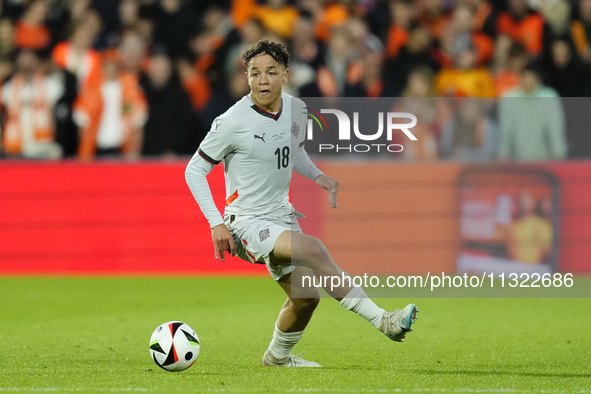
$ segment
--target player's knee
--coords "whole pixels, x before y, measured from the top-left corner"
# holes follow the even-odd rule
[[[312,261],[319,262],[326,261],[329,259],[329,255],[328,250],[324,244],[317,238],[312,237],[307,243],[306,247],[306,251]]]
[[[316,308],[320,302],[320,298],[318,297],[312,297],[310,298],[303,298],[297,299],[296,303],[299,310],[309,312],[313,312]],[[296,300],[292,300],[292,302],[294,301]]]

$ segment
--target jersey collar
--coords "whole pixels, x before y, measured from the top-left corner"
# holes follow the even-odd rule
[[[274,120],[277,121],[281,115],[282,114],[283,102],[283,98],[281,98],[281,103],[279,111],[275,114],[266,111],[255,104],[254,104],[250,107],[258,113],[264,116]],[[252,103],[252,98],[251,101]]]

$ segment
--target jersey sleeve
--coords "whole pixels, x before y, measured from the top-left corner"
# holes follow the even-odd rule
[[[220,163],[223,158],[234,150],[233,139],[234,132],[233,132],[231,123],[227,118],[217,117],[213,122],[210,130],[200,145],[197,152],[201,157],[211,164],[216,165]]]
[[[194,197],[207,220],[212,228],[224,222],[222,217],[216,206],[208,183],[206,177],[209,173],[214,168],[214,164],[206,161],[200,154],[196,153],[192,158],[187,167],[185,173],[185,179]]]
[[[304,112],[303,126],[304,125],[303,129],[299,136],[298,141],[298,147],[294,155],[294,163],[293,170],[297,173],[310,179],[315,181],[317,177],[324,174],[321,170],[319,170],[309,157],[305,149],[305,144],[307,132],[307,116]]]

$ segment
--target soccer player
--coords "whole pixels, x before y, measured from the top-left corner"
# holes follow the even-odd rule
[[[196,200],[211,226],[216,259],[224,260],[225,251],[250,262],[266,264],[271,275],[288,296],[279,314],[272,340],[263,357],[263,364],[267,366],[320,367],[316,363],[291,354],[291,350],[300,339],[319,301],[319,290],[315,287],[305,287],[301,280],[303,276],[342,276],[343,272],[332,259],[327,249],[319,239],[302,233],[297,220],[303,216],[292,207],[288,194],[293,170],[310,179],[329,192],[329,202],[332,208],[337,208],[338,181],[322,173],[311,161],[304,148],[307,117],[303,101],[282,92],[282,85],[287,82],[289,53],[284,45],[263,39],[247,49],[243,56],[247,69],[246,74],[251,91],[227,111],[214,120],[210,130],[186,168],[186,180]],[[345,307],[361,316],[394,341],[402,342],[409,331],[418,311],[414,304],[393,312],[387,312],[368,298],[361,287],[353,287],[346,280],[339,288],[324,289]],[[205,176],[222,160],[224,164],[227,201],[223,219],[215,205]]]

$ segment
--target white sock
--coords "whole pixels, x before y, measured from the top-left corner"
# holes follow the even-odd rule
[[[275,325],[275,330],[273,336],[273,338],[269,346],[268,350],[274,357],[279,359],[283,359],[289,356],[293,348],[299,341],[303,335],[304,331],[288,333],[280,331]]]
[[[380,328],[382,318],[386,310],[378,307],[371,299],[369,299],[364,291],[361,287],[354,287],[339,303],[348,310],[352,311],[361,316],[377,328]]]

